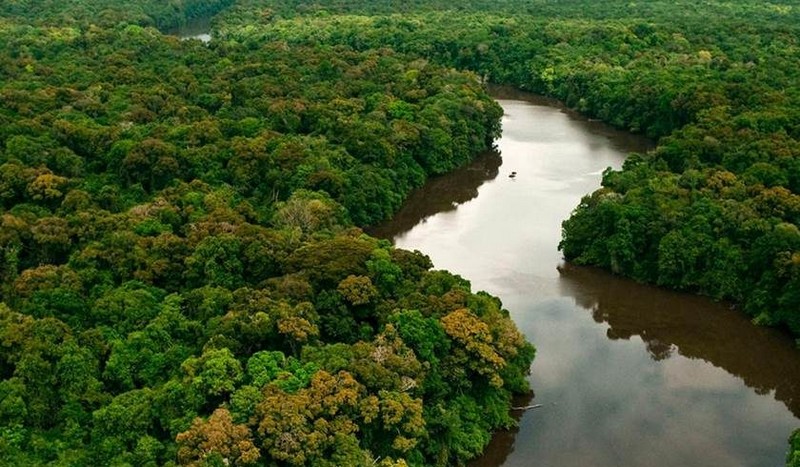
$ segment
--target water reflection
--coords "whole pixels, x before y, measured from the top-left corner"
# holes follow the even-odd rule
[[[625,280],[595,269],[566,265],[560,268],[562,293],[574,298],[577,305],[590,311],[596,323],[608,323],[607,337],[612,340],[628,340],[635,335],[643,340],[652,358],[657,361],[667,359],[674,353],[693,359],[702,359],[742,379],[745,384],[760,394],[774,393],[775,399],[782,402],[796,416],[800,417],[800,360],[792,339],[777,330],[754,326],[744,314],[724,304],[714,303],[700,297],[675,293]]]
[[[549,134],[545,133],[537,133],[537,143],[547,140],[563,142],[564,136],[581,141],[590,152],[605,151],[610,147],[624,154],[632,152],[644,153],[655,148],[655,142],[638,134],[618,130],[600,120],[588,119],[577,112],[567,107],[561,102],[553,98],[531,94],[509,86],[489,85],[489,91],[492,96],[499,101],[521,101],[536,106],[544,107],[555,110],[567,117],[570,122],[577,124],[581,130],[577,132],[569,131],[561,123],[561,128],[568,131],[557,131]],[[556,129],[548,122],[544,124],[551,130]],[[509,137],[506,133],[504,128],[503,138]],[[531,127],[521,129],[530,132]]]
[[[499,433],[475,465],[527,466],[531,465],[652,466],[758,466],[782,464],[786,437],[796,425],[800,356],[790,340],[772,330],[752,326],[744,316],[711,301],[643,286],[599,272],[567,266],[558,272],[563,257],[557,250],[561,224],[583,195],[599,187],[601,172],[607,167],[620,167],[627,152],[647,150],[650,142],[584,119],[560,107],[527,95],[523,100],[498,100],[505,110],[502,138],[496,142],[502,156],[480,169],[445,176],[420,190],[398,217],[372,233],[392,239],[398,247],[424,251],[438,268],[448,269],[469,279],[476,290],[485,290],[500,297],[520,329],[538,348],[530,379],[542,408],[523,413],[518,430]]]
[[[392,238],[408,231],[434,214],[455,210],[459,205],[471,200],[478,196],[478,188],[484,183],[497,177],[502,161],[499,151],[488,151],[478,156],[471,164],[450,173],[429,179],[423,187],[412,192],[399,212],[394,216],[390,222],[366,229],[367,233],[378,238]]]
[[[495,433],[485,451],[486,454],[468,464],[472,467],[492,467],[502,465],[513,452],[517,435],[519,432],[519,425],[508,429],[499,431]],[[523,407],[531,405],[535,393],[531,392],[529,394],[521,395],[514,397],[512,401],[512,406],[519,407]],[[513,418],[518,424],[525,411],[517,410],[511,410],[510,413]]]

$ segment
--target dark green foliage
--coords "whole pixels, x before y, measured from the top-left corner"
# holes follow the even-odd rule
[[[466,2],[455,6],[436,1],[408,3],[396,8],[384,2],[316,2],[314,8],[294,1],[272,2],[272,16],[255,26],[249,25],[246,6],[225,11],[219,29],[220,37],[281,40],[293,45],[345,45],[361,50],[387,47],[461,69],[469,69],[489,80],[556,97],[586,115],[660,139],[657,149],[650,154],[633,156],[621,171],[606,172],[601,190],[584,199],[564,226],[562,248],[567,259],[583,264],[597,265],[636,279],[740,302],[757,323],[783,327],[800,336],[797,290],[800,252],[794,230],[800,223],[800,130],[800,94],[797,82],[796,52],[800,13],[794,5],[737,1],[677,6],[670,2],[575,2]],[[390,113],[402,116],[406,108],[393,104]],[[430,142],[446,141],[432,132]],[[423,161],[436,168],[436,160]]]
[[[184,25],[195,18],[202,18],[210,16],[233,4],[235,0],[186,0],[179,2],[166,2],[155,0],[140,0],[122,3],[112,0],[64,0],[60,1],[40,0],[11,0],[0,6],[0,14],[18,21],[33,22],[40,25],[76,25],[95,24],[103,26],[113,25],[123,21],[146,26],[153,26],[163,29],[173,28]]]
[[[357,228],[386,219],[397,210],[408,193],[429,177],[465,164],[497,137],[501,112],[476,77],[387,49],[357,51],[348,46],[298,45],[262,40],[181,41],[146,26],[171,27],[230,5],[231,1],[133,2],[29,0],[0,4],[0,304],[0,463],[12,465],[157,465],[198,462],[204,465],[247,465],[259,460],[269,464],[367,465],[377,458],[383,466],[461,463],[480,452],[494,429],[509,424],[507,410],[512,393],[523,391],[532,350],[499,307],[485,310],[466,282],[443,272],[431,272],[430,259],[366,236]],[[473,309],[480,348],[495,366],[476,364],[468,382],[458,367],[472,336],[458,334],[458,346],[442,323],[457,309]],[[475,412],[460,426],[438,430],[426,409],[435,403],[453,413],[466,406]],[[451,448],[444,436],[460,438],[468,447]]]
[[[800,466],[800,430],[796,430],[792,435],[789,440],[790,445],[789,450],[787,454],[787,467],[796,467]]]
[[[209,45],[167,37],[145,26],[172,27],[232,5],[231,1],[136,2],[17,0],[0,5],[0,272],[2,357],[0,361],[0,456],[17,464],[160,464],[178,459],[177,435],[184,432],[181,461],[194,461],[208,426],[218,426],[249,447],[241,463],[252,462],[254,449],[268,461],[354,463],[403,459],[413,464],[459,463],[481,451],[491,429],[511,423],[505,411],[511,391],[526,391],[525,373],[534,354],[494,299],[470,293],[469,282],[444,272],[431,272],[428,258],[391,248],[349,227],[376,223],[396,211],[409,191],[431,176],[464,164],[498,135],[500,110],[481,89],[482,78],[553,96],[587,115],[661,139],[652,154],[632,156],[621,171],[606,171],[601,190],[586,197],[564,225],[563,251],[568,260],[604,267],[636,279],[739,301],[756,322],[800,331],[800,144],[800,95],[795,81],[799,12],[792,4],[735,1],[726,3],[497,1],[441,2],[241,0],[214,18],[215,40]],[[300,444],[322,439],[309,450],[275,448],[275,438],[301,432]],[[207,462],[221,461],[226,446],[215,446]],[[219,407],[229,411],[201,423]]]
[[[561,248],[569,261],[603,267],[634,279],[738,302],[755,323],[782,327],[800,337],[800,185],[800,89],[797,85],[797,59],[800,12],[792,2],[765,3],[738,1],[722,3],[705,2],[677,5],[673,2],[509,1],[487,2],[479,0],[455,4],[438,1],[388,2],[270,1],[270,12],[256,27],[249,26],[246,13],[260,3],[250,0],[225,12],[220,27],[221,37],[282,40],[290,44],[340,44],[359,50],[387,47],[460,69],[469,69],[489,80],[556,97],[586,115],[659,139],[657,149],[648,155],[633,155],[621,170],[605,172],[602,189],[586,197],[564,224]],[[393,115],[403,115],[404,106],[392,106]],[[430,142],[445,140],[432,133]],[[424,161],[435,168],[436,160]]]

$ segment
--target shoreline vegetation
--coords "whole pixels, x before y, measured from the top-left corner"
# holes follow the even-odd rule
[[[568,261],[601,267],[640,281],[737,302],[756,324],[780,327],[800,337],[800,87],[796,86],[800,9],[788,3],[568,2],[470,1],[455,9],[441,1],[385,2],[198,0],[175,5],[139,0],[120,8],[114,0],[13,0],[0,6],[3,82],[0,91],[0,248],[3,253],[0,376],[0,458],[19,463],[82,464],[247,463],[384,465],[459,464],[481,452],[494,428],[510,425],[510,394],[528,391],[525,377],[534,353],[495,297],[471,292],[467,280],[432,268],[428,259],[365,236],[358,229],[392,216],[408,192],[429,177],[465,164],[498,135],[500,111],[481,87],[486,80],[557,98],[583,114],[659,140],[654,152],[630,155],[622,170],[605,172],[601,189],[585,198],[565,223],[561,247]],[[212,45],[178,41],[157,33],[216,12]],[[797,466],[797,436],[786,461]]]
[[[530,391],[526,378],[534,353],[496,297],[472,292],[468,280],[434,269],[428,257],[364,235],[360,229],[392,216],[408,193],[428,178],[466,164],[499,135],[502,110],[485,92],[477,77],[386,49],[359,52],[346,47],[182,41],[145,26],[175,23],[163,17],[123,22],[102,2],[65,2],[51,17],[27,4],[3,3],[0,39],[3,80],[0,89],[0,292],[0,422],[0,460],[13,465],[252,465],[442,465],[463,463],[481,452],[495,429],[512,426],[511,395]],[[85,18],[98,11],[105,24],[90,24]],[[143,1],[131,7],[132,15],[151,7]]]
[[[556,98],[587,116],[658,140],[657,148],[647,154],[632,154],[621,171],[607,171],[601,189],[585,198],[564,226],[562,249],[567,259],[578,264],[594,265],[640,281],[738,302],[757,324],[781,327],[800,337],[800,196],[800,125],[800,93],[796,84],[797,27],[800,11],[789,6],[743,2],[678,6],[658,1],[630,5],[619,2],[567,2],[563,5],[530,1],[527,11],[513,11],[514,2],[501,2],[495,7],[472,1],[456,12],[436,2],[425,2],[429,11],[395,13],[378,3],[369,7],[356,3],[325,3],[309,12],[289,0],[261,10],[262,23],[248,23],[247,6],[235,7],[222,14],[218,30],[221,40],[281,41],[291,45],[306,44],[344,45],[360,51],[386,47],[459,69],[473,71],[486,80]]]

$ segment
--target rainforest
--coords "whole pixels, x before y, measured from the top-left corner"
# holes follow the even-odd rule
[[[0,462],[9,465],[462,465],[482,453],[495,430],[513,427],[512,396],[530,393],[529,371],[535,351],[497,297],[473,289],[468,278],[436,268],[424,252],[402,250],[363,232],[396,214],[410,193],[428,180],[467,165],[500,136],[503,111],[487,92],[487,82],[555,98],[582,114],[655,140],[655,150],[630,154],[622,168],[605,170],[599,190],[587,194],[564,223],[560,249],[571,264],[599,267],[634,280],[726,301],[754,322],[800,339],[800,8],[792,2],[522,1],[217,0],[6,0],[0,6]],[[210,42],[176,37],[175,29],[199,19],[210,21]],[[788,445],[787,465],[800,466],[800,431]]]

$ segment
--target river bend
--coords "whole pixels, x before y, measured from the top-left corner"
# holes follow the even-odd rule
[[[753,326],[745,317],[725,304],[638,284],[596,270],[565,265],[557,249],[561,225],[583,196],[598,187],[603,169],[620,166],[628,152],[647,151],[651,142],[585,119],[548,100],[501,89],[495,93],[504,110],[502,138],[497,141],[498,152],[484,154],[468,167],[431,181],[413,195],[393,220],[369,232],[392,240],[398,247],[423,251],[439,267],[469,278],[474,288],[499,296],[519,327],[538,348],[530,379],[540,408],[523,413],[517,430],[497,434],[483,457],[472,463],[476,466],[762,466],[783,466],[787,435],[800,424],[800,355],[791,339],[777,331]]]

